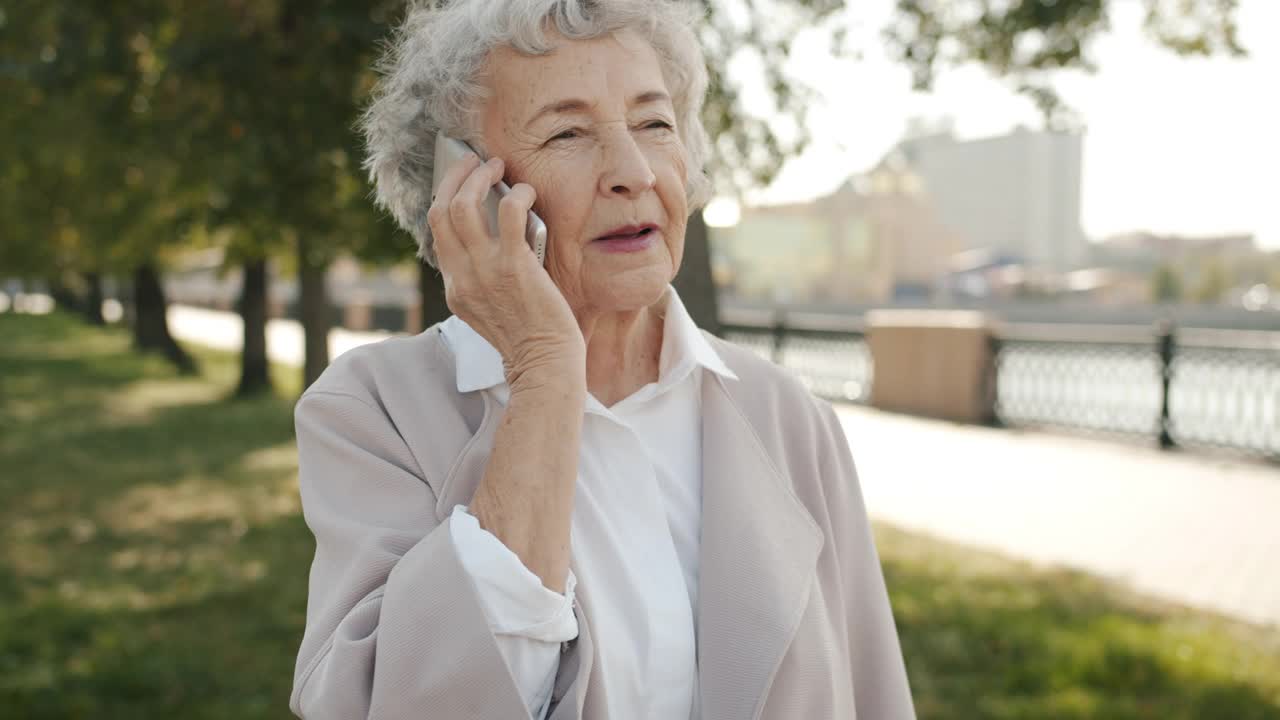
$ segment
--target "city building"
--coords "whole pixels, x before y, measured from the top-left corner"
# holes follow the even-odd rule
[[[1252,261],[1263,253],[1257,246],[1253,234],[1236,234],[1191,236],[1145,232],[1129,232],[1110,236],[1093,245],[1091,251],[1094,262],[1112,267],[1122,267],[1143,271],[1150,271],[1163,264],[1193,263],[1211,258],[1234,261]]]
[[[949,124],[927,128],[917,121],[904,140],[888,153],[880,165],[893,164],[907,167],[921,180],[922,189],[936,209],[941,222],[956,237],[964,251],[983,248],[1018,257],[1030,268],[1059,272],[1078,269],[1088,262],[1088,242],[1081,226],[1082,134],[1075,133],[1032,131],[1022,127],[1006,135],[970,140],[957,140]]]
[[[719,264],[718,277],[731,293],[786,302],[807,300],[856,302],[1000,295],[1026,285],[1024,278],[1058,276],[1090,265],[1089,245],[1080,224],[1081,137],[1078,133],[1038,132],[1022,128],[1003,136],[972,140],[957,140],[948,123],[927,127],[917,120],[904,138],[867,173],[853,177],[830,195],[808,203],[742,209],[737,225],[712,232]],[[957,269],[952,257],[972,258],[975,251],[998,260],[1004,270]]]
[[[712,228],[712,238],[720,286],[730,294],[782,302],[881,302],[894,299],[934,297],[947,271],[947,259],[958,246],[919,190],[921,185],[908,169],[888,163],[866,176],[850,179],[829,195],[809,203],[744,208],[734,226]]]
[[[1247,302],[1244,297],[1255,285],[1271,283],[1276,279],[1274,268],[1280,266],[1269,254],[1258,248],[1252,234],[1235,234],[1190,236],[1144,232],[1132,232],[1111,236],[1093,245],[1091,253],[1096,265],[1143,274],[1152,279],[1159,273],[1169,278],[1176,288],[1166,291],[1180,299],[1204,302],[1223,302],[1247,306],[1257,304],[1258,290]]]

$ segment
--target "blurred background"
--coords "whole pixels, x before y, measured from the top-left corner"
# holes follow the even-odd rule
[[[715,201],[692,218],[678,288],[698,323],[783,365],[838,408],[874,522],[920,718],[1280,718],[1280,220],[1271,197],[1279,158],[1280,3],[1266,0],[706,0],[701,36],[713,77],[704,120],[714,139]],[[413,242],[372,206],[354,125],[377,79],[370,67],[406,8],[403,0],[228,0],[0,1],[0,718],[284,717],[303,624],[312,539],[300,516],[291,405],[334,356],[359,344],[422,330],[448,315],[437,273],[415,261]]]

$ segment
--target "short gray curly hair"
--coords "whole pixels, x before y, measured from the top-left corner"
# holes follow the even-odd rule
[[[589,39],[631,28],[646,38],[656,51],[672,98],[680,136],[688,156],[686,186],[690,210],[701,208],[710,198],[710,181],[704,169],[711,146],[700,116],[708,83],[704,58],[694,30],[700,11],[681,0],[411,0],[403,25],[396,31],[376,69],[382,75],[359,125],[367,146],[364,168],[374,186],[373,199],[418,241],[419,256],[434,267],[438,267],[427,219],[437,130],[466,140],[483,153],[478,131],[480,106],[487,93],[477,78],[491,50],[504,46],[529,55],[545,54],[555,48],[546,31],[552,28],[569,39]]]

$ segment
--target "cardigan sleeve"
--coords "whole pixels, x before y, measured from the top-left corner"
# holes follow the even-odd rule
[[[297,659],[290,707],[299,717],[311,719],[402,718],[529,717],[529,709],[486,618],[475,583],[460,560],[448,517],[439,522],[435,515],[436,498],[406,444],[386,415],[360,396],[311,389],[294,410],[299,456],[299,480],[304,517],[317,540],[310,576],[306,628]]]
[[[845,433],[833,408],[826,401],[818,401],[823,411],[826,441],[823,451],[824,477],[832,478],[826,487],[830,493],[834,541],[841,559],[848,628],[849,655],[857,716],[898,720],[915,719],[915,713],[895,622],[856,470]]]

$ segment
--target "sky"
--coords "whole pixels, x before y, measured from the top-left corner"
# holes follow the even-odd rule
[[[1087,129],[1083,140],[1082,225],[1092,239],[1134,230],[1189,234],[1252,232],[1262,247],[1280,251],[1280,199],[1275,197],[1280,165],[1280,55],[1273,40],[1280,27],[1280,0],[1241,0],[1238,17],[1241,41],[1249,58],[1181,58],[1146,38],[1141,31],[1142,5],[1138,0],[1113,0],[1110,31],[1096,40],[1092,53],[1100,69],[1096,74],[1061,73],[1053,80],[1063,99],[1080,115]],[[846,19],[864,51],[861,60],[832,58],[822,42],[797,41],[789,71],[817,88],[822,96],[808,118],[814,141],[807,152],[789,161],[771,187],[746,195],[749,205],[809,200],[830,192],[849,176],[868,170],[900,139],[910,117],[950,117],[961,139],[1002,134],[1021,124],[1037,129],[1043,124],[1032,104],[977,66],[943,71],[930,94],[912,92],[908,72],[885,55],[877,35],[891,14],[893,0],[850,0]],[[744,98],[749,110],[768,114],[763,90],[745,82]],[[731,74],[740,79],[759,75],[749,56],[731,64]]]

